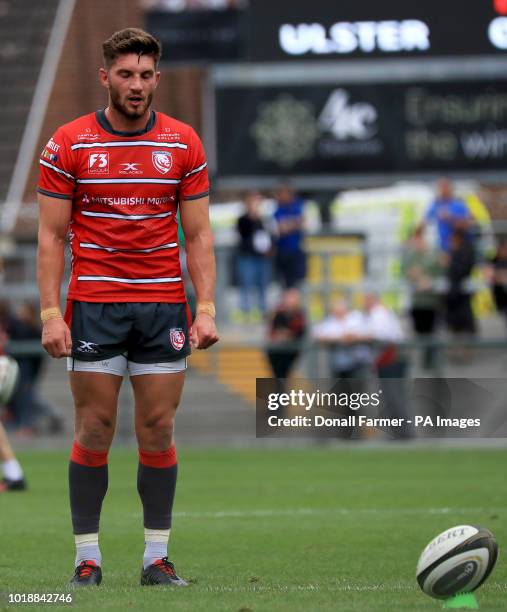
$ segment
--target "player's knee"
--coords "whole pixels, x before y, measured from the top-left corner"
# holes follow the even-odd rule
[[[166,414],[156,414],[144,419],[138,432],[139,442],[142,444],[149,444],[150,447],[156,447],[162,449],[164,449],[171,445],[174,426],[174,416]]]
[[[102,449],[110,446],[114,433],[114,423],[112,419],[105,415],[87,415],[78,422],[76,432],[79,440],[83,445],[93,449],[96,448]]]

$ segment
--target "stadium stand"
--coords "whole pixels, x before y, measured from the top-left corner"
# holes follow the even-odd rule
[[[47,0],[35,3],[30,0],[1,0],[0,6],[0,80],[5,86],[2,113],[2,121],[0,125],[0,202],[6,198],[12,173],[15,165],[24,127],[29,113],[35,88],[58,5],[58,0]]]

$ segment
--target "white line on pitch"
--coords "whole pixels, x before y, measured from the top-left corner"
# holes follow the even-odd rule
[[[300,592],[305,591],[314,592],[318,591],[331,592],[342,592],[346,591],[353,592],[365,592],[380,591],[384,592],[403,591],[411,591],[418,590],[417,585],[409,584],[382,584],[360,585],[348,584],[344,583],[335,585],[331,584],[327,585],[312,584],[306,585],[263,585],[253,584],[250,586],[231,586],[221,585],[200,587],[203,592],[240,592],[247,593],[256,592],[260,593],[265,592]],[[199,589],[199,584],[192,587]]]
[[[340,584],[319,584],[297,585],[266,585],[252,584],[251,586],[207,585],[202,587],[198,584],[193,584],[193,589],[208,592],[260,593],[265,592],[314,592],[318,591],[325,592],[384,592],[417,591],[419,590],[418,586],[412,583],[372,584],[353,584],[344,582]],[[488,591],[506,591],[507,585],[500,583],[488,583]]]
[[[365,508],[361,509],[339,508],[318,509],[314,508],[278,509],[234,511],[234,510],[207,512],[191,511],[184,511],[174,512],[172,516],[179,518],[213,518],[211,519],[231,518],[270,517],[332,515],[357,515],[361,514],[372,515],[397,514],[408,514],[421,515],[430,514],[439,515],[476,513],[485,512],[492,513],[505,511],[507,508],[455,508],[444,507],[440,508]]]

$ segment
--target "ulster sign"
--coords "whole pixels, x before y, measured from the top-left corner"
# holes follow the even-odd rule
[[[378,2],[355,0],[341,0],[335,3],[328,0],[293,0],[289,3],[270,0],[250,0],[248,58],[255,61],[306,60],[328,60],[351,57],[403,57],[480,55],[507,51],[507,0],[474,0],[468,3],[461,0],[385,0]]]

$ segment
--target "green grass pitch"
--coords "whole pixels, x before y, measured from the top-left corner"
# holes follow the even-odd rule
[[[338,611],[363,612],[428,611],[442,609],[442,603],[423,595],[415,581],[415,566],[421,550],[435,534],[455,524],[476,523],[492,529],[500,544],[500,558],[494,573],[477,594],[481,610],[507,610],[507,564],[503,553],[507,547],[507,450],[389,448],[385,449],[312,447],[304,449],[179,449],[180,468],[170,553],[180,575],[191,580],[191,587],[179,590],[138,586],[143,546],[140,504],[135,487],[137,463],[135,450],[114,450],[110,457],[110,484],[104,507],[101,528],[104,579],[100,588],[74,592],[74,605],[67,609],[96,610],[255,611]],[[20,452],[29,482],[29,492],[0,496],[0,609],[20,609],[20,605],[7,606],[6,593],[69,592],[66,582],[72,573],[74,555],[67,496],[67,452]],[[50,609],[49,604],[30,608]]]

